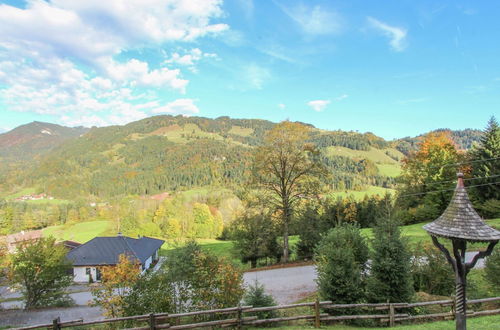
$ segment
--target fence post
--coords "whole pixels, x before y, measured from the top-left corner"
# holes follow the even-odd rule
[[[53,330],[57,330],[61,329],[59,322],[60,324],[60,317],[57,317],[57,318],[53,320]]]
[[[242,328],[242,309],[241,304],[238,305],[237,316],[237,328],[240,329]]]
[[[389,327],[394,327],[395,325],[395,309],[393,304],[391,302],[389,305]]]
[[[320,323],[320,305],[319,300],[320,299],[316,298],[315,305],[314,304],[315,318],[315,328],[320,328],[321,324]]]
[[[156,322],[154,313],[150,313],[149,318],[149,324],[150,330],[155,330],[156,326]]]

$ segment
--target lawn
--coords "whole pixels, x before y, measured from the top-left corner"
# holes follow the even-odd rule
[[[492,316],[486,316],[473,318],[469,318],[467,321],[468,328],[476,330],[481,330],[500,329],[500,315],[496,315]],[[411,325],[403,325],[394,327],[390,329],[406,330],[404,329],[413,330],[447,330],[455,328],[455,321],[441,321],[437,322],[433,322]],[[330,325],[328,326],[321,326],[322,329],[346,330],[357,329],[379,329],[377,328],[366,328],[342,325]],[[288,326],[278,327],[274,329],[285,329],[289,330],[302,329],[313,329],[313,326],[301,325],[303,326]]]
[[[58,240],[70,240],[75,241],[80,243],[84,243],[90,240],[95,237],[100,236],[106,236],[110,229],[111,221],[93,221],[91,222],[84,222],[71,225],[50,226],[42,230],[42,234],[46,237],[51,236],[55,237]]]
[[[419,223],[401,227],[401,232],[404,237],[407,237],[409,245],[413,246],[420,242],[426,242],[432,245],[432,241],[430,237],[427,233],[422,227],[426,223]],[[362,235],[369,239],[373,239],[373,230],[370,228],[362,228],[361,231]],[[500,218],[496,219],[486,220],[487,224],[500,230]],[[480,248],[485,246],[478,243],[470,246],[472,248]]]
[[[341,197],[343,198],[351,196],[356,200],[362,200],[365,196],[366,195],[370,196],[373,195],[378,195],[383,196],[387,193],[390,192],[388,193],[394,194],[396,190],[392,189],[375,186],[369,186],[366,190],[358,191],[350,190],[338,192],[333,192],[329,194],[330,196],[335,197]]]

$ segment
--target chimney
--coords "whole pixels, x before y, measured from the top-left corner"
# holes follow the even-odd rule
[[[459,172],[457,174],[457,188],[463,188],[464,186],[463,177],[464,177],[463,173]]]

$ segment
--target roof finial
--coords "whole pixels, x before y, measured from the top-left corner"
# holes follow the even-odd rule
[[[458,172],[457,175],[457,188],[464,188],[464,184],[463,180],[464,174],[462,172]]]

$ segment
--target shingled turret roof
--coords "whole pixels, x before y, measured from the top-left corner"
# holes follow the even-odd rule
[[[423,227],[430,235],[439,236],[452,239],[461,239],[469,241],[481,242],[496,241],[500,240],[500,231],[497,230],[487,225],[474,209],[470,201],[463,182],[463,174],[459,172],[457,186],[451,201],[447,208],[439,218]]]

